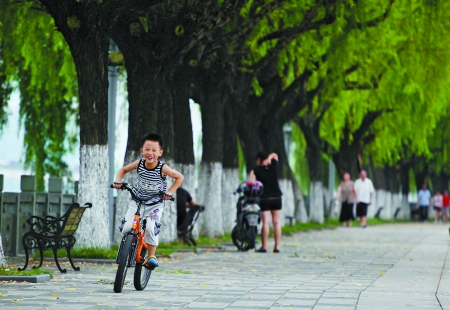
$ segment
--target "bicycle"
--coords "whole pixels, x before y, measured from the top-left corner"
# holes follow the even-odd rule
[[[152,271],[155,268],[143,266],[145,262],[145,256],[149,249],[147,245],[144,241],[144,237],[147,220],[142,218],[141,219],[140,210],[143,200],[139,199],[133,192],[131,187],[126,183],[121,183],[121,188],[129,191],[134,200],[137,202],[137,210],[134,216],[132,227],[132,229],[123,236],[120,245],[116,259],[116,263],[118,264],[114,285],[114,292],[119,293],[122,291],[128,268],[135,267],[134,276],[134,288],[139,291],[145,289],[151,276]],[[159,194],[161,197],[166,194],[161,190]],[[169,200],[173,201],[175,200],[172,196]],[[112,184],[110,188],[114,188]]]

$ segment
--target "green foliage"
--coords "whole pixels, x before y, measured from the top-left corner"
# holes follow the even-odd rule
[[[246,169],[246,165],[244,156],[241,144],[239,139],[237,139],[238,148],[237,146],[238,152],[238,163],[239,169],[238,167],[239,173],[239,181],[242,182],[246,181],[247,172]]]
[[[353,133],[361,127],[364,117],[370,112],[381,111],[382,115],[376,120],[367,133],[376,136],[371,143],[363,146],[379,165],[391,165],[411,154],[428,157],[432,156],[429,141],[436,131],[436,127],[446,111],[449,95],[447,90],[449,49],[448,44],[448,3],[439,0],[435,6],[429,6],[423,1],[394,1],[374,0],[351,4],[343,2],[335,7],[336,17],[334,23],[301,34],[287,45],[278,55],[278,72],[286,88],[307,69],[314,71],[308,82],[308,90],[315,89],[320,81],[324,86],[308,107],[309,116],[320,117],[320,113],[326,112],[320,123],[320,138],[338,153],[345,128],[350,128],[350,143]],[[244,60],[251,64],[259,61],[276,45],[276,40],[265,42],[256,50],[257,41],[271,31],[278,30],[279,24],[271,20],[261,24],[260,35],[255,34],[248,42],[252,54]],[[296,154],[298,167],[304,156],[304,150],[300,148]],[[303,18],[301,9],[294,18],[299,23]],[[302,111],[298,116],[305,117],[306,113]],[[282,27],[288,27],[290,23],[285,23]],[[440,162],[446,157],[444,153]]]
[[[292,132],[291,139],[293,146],[293,154],[295,154],[294,159],[291,164],[291,167],[294,173],[294,175],[299,183],[302,193],[309,193],[310,187],[309,169],[307,161],[305,155],[306,146],[306,142],[303,134],[301,130],[296,123],[292,123]]]
[[[59,177],[68,175],[67,165],[63,159],[63,155],[71,149],[77,140],[75,132],[70,132],[67,125],[71,119],[75,119],[78,107],[76,99],[77,91],[76,72],[70,52],[61,34],[55,30],[54,23],[50,16],[41,11],[32,8],[33,3],[20,3],[10,0],[0,0],[1,7],[0,18],[4,26],[0,27],[1,53],[1,60],[0,64],[3,68],[0,75],[3,93],[8,93],[8,86],[15,85],[20,94],[21,101],[20,106],[21,123],[25,130],[25,153],[24,162],[27,167],[31,167],[37,177],[37,187],[39,191],[45,189],[43,181],[45,174]],[[0,111],[0,126],[2,118]],[[2,104],[0,108],[6,106]]]

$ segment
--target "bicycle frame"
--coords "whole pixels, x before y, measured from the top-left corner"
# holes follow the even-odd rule
[[[122,239],[123,240],[131,233],[137,240],[136,244],[134,247],[134,254],[133,252],[134,259],[132,263],[131,261],[131,266],[135,266],[136,262],[143,263],[140,256],[143,246],[147,251],[148,254],[150,252],[149,246],[144,242],[145,228],[141,230],[141,221],[140,210],[142,205],[142,201],[137,198],[133,193],[132,189],[128,185],[127,183],[121,183],[124,189],[130,192],[133,198],[135,198],[137,202],[137,210],[134,216],[133,221],[132,227],[131,231],[125,234]],[[120,252],[121,248],[120,246],[117,257],[118,259]],[[160,192],[159,195],[164,195],[164,192]],[[171,201],[174,201],[174,198],[170,198]],[[113,188],[113,184],[109,187]],[[147,219],[143,219],[144,221]]]
[[[135,233],[138,240],[138,242],[135,248],[136,248],[135,253],[135,261],[139,263],[143,263],[144,261],[142,260],[140,255],[143,247],[145,247],[147,251],[148,254],[149,252],[149,247],[144,241],[144,239],[145,231],[141,229],[140,220],[141,220],[140,213],[140,202],[138,208],[138,209],[134,216],[132,227],[132,229]]]

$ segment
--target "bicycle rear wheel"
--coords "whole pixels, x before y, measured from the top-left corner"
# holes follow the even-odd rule
[[[152,270],[149,268],[144,267],[142,263],[137,262],[135,267],[134,276],[134,285],[135,289],[139,291],[145,289],[151,276]],[[144,260],[146,253],[147,252],[145,247],[143,247],[140,254],[142,262]]]
[[[132,250],[133,236],[129,234],[125,239],[121,245],[120,254],[118,261],[119,261],[118,268],[116,274],[114,285],[114,292],[119,293],[121,292],[124,284],[127,272],[128,267],[132,254]]]

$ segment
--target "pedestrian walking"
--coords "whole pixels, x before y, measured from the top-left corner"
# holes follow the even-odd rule
[[[433,204],[434,214],[434,224],[438,224],[440,222],[440,218],[443,206],[443,197],[440,192],[441,191],[436,191],[436,192],[433,198]]]
[[[260,199],[260,204],[262,219],[262,230],[261,234],[262,244],[261,248],[256,251],[262,253],[267,252],[267,242],[269,233],[270,217],[272,217],[272,221],[274,233],[275,244],[273,252],[278,254],[280,251],[281,231],[280,220],[282,205],[281,192],[278,181],[278,156],[276,153],[272,153],[268,156],[261,152],[258,152],[255,157],[256,165],[250,173],[250,180],[254,181],[258,180],[263,184],[264,188],[263,193]]]
[[[448,222],[449,213],[450,201],[450,196],[448,192],[448,190],[444,190],[443,199],[442,218],[443,223],[447,224]]]
[[[355,182],[355,187],[357,195],[357,203],[356,216],[360,218],[360,227],[366,228],[367,213],[368,207],[372,202],[373,195],[375,191],[372,181],[368,177],[367,179],[367,174],[365,170],[360,171],[360,177]]]
[[[430,204],[431,198],[431,194],[427,187],[428,186],[424,183],[418,193],[418,199],[419,209],[420,219],[422,222],[426,222],[428,217],[428,209]]]
[[[353,213],[353,207],[357,200],[357,193],[353,181],[351,181],[351,175],[347,171],[343,175],[343,179],[339,185],[335,201],[337,204],[341,198],[341,210],[339,220],[345,228],[348,223],[348,227],[352,227],[352,221],[355,219]]]

